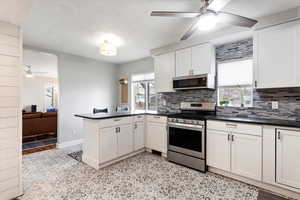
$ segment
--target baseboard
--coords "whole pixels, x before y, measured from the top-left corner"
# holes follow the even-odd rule
[[[285,188],[280,187],[273,185],[268,184],[263,182],[247,178],[237,175],[218,169],[211,167],[210,168],[209,166],[208,171],[214,173],[230,178],[243,182],[247,184],[253,185],[257,187],[271,192],[275,194],[281,195],[294,199],[300,199],[300,193],[298,193],[294,191],[289,190]]]
[[[57,144],[57,148],[58,148],[60,149],[69,147],[78,145],[83,144],[83,140],[81,139],[77,140],[74,140],[66,142],[58,143]]]

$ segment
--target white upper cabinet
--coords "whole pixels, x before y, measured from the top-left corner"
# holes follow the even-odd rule
[[[258,89],[269,88],[300,87],[300,70],[299,66],[300,62],[299,53],[300,55],[300,22],[298,21],[288,23],[275,26],[257,31],[254,38],[254,47],[256,86]]]
[[[171,52],[171,53],[164,54],[157,56],[154,58],[155,82],[156,92],[173,92],[173,86],[172,82],[173,78],[175,75],[175,52]]]
[[[277,178],[276,182],[280,184],[286,185],[292,187],[300,189],[300,175],[299,171],[300,167],[300,161],[299,157],[300,151],[300,131],[284,130],[277,129],[277,165],[276,170],[277,168]]]
[[[215,75],[215,70],[216,66],[215,49],[213,45],[209,43],[205,43],[207,44],[203,44],[189,48],[184,49],[176,51],[176,77],[192,75],[207,74]]]
[[[197,75],[198,74],[208,74],[215,75],[216,61],[215,52],[215,48],[212,44],[208,43],[205,44],[196,46],[192,48],[192,66],[193,74]]]
[[[176,77],[192,75],[192,49],[190,48],[186,48],[188,49],[184,49],[176,51]]]

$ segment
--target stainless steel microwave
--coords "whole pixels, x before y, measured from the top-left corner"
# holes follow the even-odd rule
[[[176,90],[181,90],[200,89],[215,89],[215,76],[208,74],[204,74],[202,75],[196,75],[180,77],[173,78],[173,89]]]

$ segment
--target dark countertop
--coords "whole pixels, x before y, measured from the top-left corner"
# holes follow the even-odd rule
[[[300,128],[300,121],[287,120],[273,119],[263,119],[253,118],[237,117],[223,116],[217,115],[219,116],[205,116],[205,119],[210,120],[230,121],[232,122],[249,123],[276,126],[295,128]],[[175,113],[168,113],[140,112],[121,112],[117,113],[107,113],[87,114],[77,114],[74,116],[86,119],[97,120],[105,119],[122,117],[126,117],[140,115],[150,115],[167,116],[167,117]]]
[[[145,114],[149,115],[166,116],[173,114],[171,113],[165,113],[147,112],[117,112],[113,113],[106,113],[88,114],[75,114],[76,117],[80,117],[80,118],[96,120],[107,119],[111,118],[126,117],[140,115],[145,115]]]
[[[206,116],[206,119],[211,120],[232,121],[230,122],[232,122],[251,123],[265,125],[279,126],[283,127],[300,128],[300,121],[289,120],[271,119],[267,119],[249,118],[238,117],[220,116]]]

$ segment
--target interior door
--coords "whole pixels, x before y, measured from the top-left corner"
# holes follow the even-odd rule
[[[144,134],[145,136],[144,131],[145,133],[144,128],[145,130],[144,122],[136,122],[135,125],[134,130],[135,128],[134,133],[134,139],[135,137],[134,144],[134,150],[138,150],[144,148],[145,146],[145,139]]]
[[[99,140],[100,148],[100,162],[102,163],[116,158],[117,156],[118,145],[117,140],[117,131],[116,127],[109,127],[111,128],[106,128],[100,129],[100,138],[99,136],[100,142]]]
[[[277,129],[276,133],[277,135],[277,164],[276,168],[277,172],[276,181],[277,182],[281,184],[300,189],[300,175],[299,171],[300,167],[300,161],[299,157],[300,153],[300,131],[296,131],[288,130]]]
[[[213,130],[208,130],[207,133],[207,165],[213,167],[223,170],[228,171],[230,171],[230,164],[231,146],[230,137],[229,133],[221,131]]]
[[[233,133],[231,154],[232,155],[231,160],[231,167],[232,173],[233,173],[250,178],[258,180],[262,180],[262,138],[259,136],[255,136],[243,134],[239,134]]]
[[[128,154],[132,152],[133,152],[134,147],[133,144],[134,137],[133,139],[133,132],[132,125],[130,124],[126,125],[118,126],[119,130],[117,134],[118,138],[118,156],[120,156]]]

